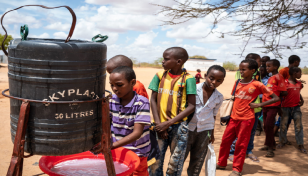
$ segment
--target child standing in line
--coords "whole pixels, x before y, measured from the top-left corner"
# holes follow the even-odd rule
[[[294,120],[295,135],[296,141],[298,145],[298,149],[303,153],[307,154],[307,152],[303,145],[303,134],[302,115],[300,107],[304,104],[304,101],[300,93],[300,92],[303,87],[302,83],[296,79],[300,79],[302,74],[301,69],[297,67],[291,67],[289,70],[289,75],[290,75],[289,79],[285,79],[288,94],[282,102],[282,115],[280,125],[279,148],[282,148],[287,142],[287,130],[288,122],[290,118]]]
[[[235,148],[233,164],[233,172],[228,176],[240,176],[242,171],[245,158],[246,152],[250,137],[252,128],[254,127],[255,117],[254,108],[265,106],[279,101],[279,97],[277,96],[265,86],[260,82],[253,79],[253,75],[258,68],[258,64],[255,60],[250,59],[246,60],[243,60],[239,66],[240,72],[242,78],[235,89],[236,83],[233,88],[235,91],[235,97],[231,115],[230,120],[225,130],[222,138],[222,142],[220,146],[219,156],[217,165],[216,169],[225,169],[227,165],[227,160],[229,155],[231,143],[238,137]],[[261,93],[268,96],[273,98],[266,101],[261,102],[263,103],[252,103],[257,96]]]
[[[212,65],[208,70],[206,75],[205,73],[205,82],[197,85],[196,106],[194,115],[188,126],[189,127],[187,147],[185,156],[185,160],[190,152],[190,156],[189,165],[187,171],[187,175],[191,176],[192,175],[199,176],[200,172],[207,154],[208,146],[209,143],[214,143],[215,140],[214,135],[214,128],[215,124],[216,116],[221,105],[223,101],[223,96],[216,88],[222,84],[226,75],[226,72],[224,68],[218,65]]]
[[[137,94],[133,89],[136,82],[136,76],[133,70],[129,67],[122,67],[122,66],[114,69],[111,74],[109,79],[112,90],[114,93],[111,98],[109,103],[110,109],[110,114],[112,121],[111,127],[112,137],[113,143],[111,149],[115,149],[122,146],[134,152],[139,156],[140,160],[140,164],[138,168],[134,171],[133,176],[145,176],[149,175],[147,168],[147,157],[149,153],[151,148],[149,131],[150,119],[150,105],[148,99],[144,97]]]
[[[266,157],[274,157],[274,153],[273,151],[275,147],[274,127],[275,125],[275,118],[279,111],[281,107],[280,106],[280,101],[277,102],[263,107],[263,114],[264,128],[266,135],[264,146],[264,147],[260,148],[260,150],[267,151]],[[268,73],[272,73],[272,76],[269,78],[267,86],[270,90],[274,92],[277,96],[282,97],[287,95],[287,91],[285,85],[284,79],[282,75],[278,73],[278,69],[280,66],[280,62],[275,59],[266,62],[266,68]],[[263,95],[263,101],[267,101],[271,99],[272,98],[267,95]]]
[[[166,174],[168,176],[172,175],[176,176],[180,176],[182,171],[187,143],[188,130],[187,123],[187,116],[191,114],[195,109],[196,97],[196,83],[194,77],[182,71],[182,66],[188,59],[188,53],[184,48],[178,47],[167,48],[163,54],[164,59],[162,62],[163,70],[157,73],[152,80],[148,88],[152,90],[151,103],[151,107],[155,125],[155,129],[158,136],[158,142],[161,153],[161,157],[156,163],[151,166],[151,175],[156,176],[163,176],[163,169],[165,154],[168,147],[170,147],[171,156],[169,162]]]
[[[265,67],[266,67],[266,62],[270,60],[270,57],[268,56],[263,56],[261,59],[261,65]]]
[[[121,66],[125,66],[129,67],[133,69],[133,64],[132,60],[127,57],[128,56],[121,55],[117,55],[108,60],[106,65],[106,69],[109,74],[111,74],[114,69]],[[134,91],[138,94],[147,98],[148,99],[149,99],[148,95],[144,86],[140,81],[136,80],[136,84],[134,85],[133,90]]]
[[[195,75],[196,83],[197,84],[201,83],[200,82],[200,79],[203,79],[201,74],[201,70],[199,69],[197,69],[197,74]]]

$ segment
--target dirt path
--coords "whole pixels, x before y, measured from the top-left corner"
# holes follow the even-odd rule
[[[289,141],[293,144],[275,152],[276,156],[273,158],[268,158],[264,157],[265,153],[256,150],[264,144],[264,133],[260,136],[255,136],[255,145],[254,154],[258,156],[260,160],[260,163],[255,163],[248,159],[245,160],[243,175],[253,175],[272,176],[276,175],[285,176],[298,176],[307,175],[308,171],[308,155],[302,154],[296,149],[296,143],[294,135],[293,121],[289,130],[288,137]],[[0,142],[0,175],[6,175],[10,160],[13,146],[10,135],[10,118],[9,120],[10,108],[9,99],[0,95],[0,135],[1,133]],[[44,175],[38,166],[38,162],[41,156],[33,156],[24,160],[24,176],[33,176]],[[151,80],[158,69],[148,68],[135,68],[137,79],[143,83],[147,88]],[[305,148],[308,149],[307,141],[308,129],[308,88],[306,85],[302,92],[303,97],[305,97],[305,105],[302,107],[303,119]],[[234,72],[228,72],[225,81],[218,89],[225,97],[225,98],[230,97],[230,93],[234,82]],[[216,154],[218,157],[218,154],[222,136],[225,128],[220,125],[217,119],[215,127],[215,136],[216,140],[214,144]],[[8,87],[7,67],[0,67],[0,90],[1,92]],[[217,176],[228,176],[232,169],[232,163],[228,161],[228,166],[226,171],[217,171]],[[182,176],[186,176],[186,171],[189,162],[188,158],[185,162]],[[308,81],[308,75],[303,75],[303,80]],[[167,164],[170,153],[167,153],[166,162]],[[204,175],[204,166],[201,175]],[[195,71],[190,73],[194,75]],[[110,81],[107,79],[106,84]],[[148,90],[149,95],[152,93]],[[166,164],[165,164],[165,171],[167,166]],[[110,90],[109,86],[106,88]]]

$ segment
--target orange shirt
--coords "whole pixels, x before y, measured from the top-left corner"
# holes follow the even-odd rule
[[[279,97],[281,91],[287,91],[285,83],[285,80],[283,76],[279,73],[270,77],[268,81],[267,87],[272,91]],[[263,99],[262,100],[263,102],[272,99],[270,96],[263,95]],[[266,106],[264,107],[279,106],[281,102],[279,101],[277,102]]]
[[[149,99],[148,96],[148,95],[144,86],[140,81],[136,80],[136,83],[134,87],[133,86],[133,91],[134,91],[139,95],[146,97],[148,99]]]
[[[290,76],[289,73],[289,67],[286,67],[282,69],[279,71],[279,75],[280,74],[284,77],[285,81],[287,78],[288,80]]]
[[[249,104],[253,102],[257,97],[260,94],[271,96],[270,95],[274,93],[268,89],[264,84],[258,81],[254,80],[253,80],[249,83],[242,83],[240,82],[237,87],[235,93],[235,98],[232,110],[231,117],[232,119],[237,120],[247,120],[255,118],[255,116],[254,109],[250,108]],[[235,83],[232,91],[232,93],[235,87]]]
[[[283,100],[282,103],[282,107],[294,107],[299,105],[300,99],[300,92],[303,87],[301,82],[299,81],[297,81],[295,85],[289,82],[288,78],[287,80],[285,80],[287,90],[288,94]]]

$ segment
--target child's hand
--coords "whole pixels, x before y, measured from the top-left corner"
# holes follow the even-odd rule
[[[92,149],[90,149],[90,153],[91,152],[96,155],[102,152],[101,143],[101,142],[97,144],[92,147]]]
[[[162,131],[164,132],[157,132],[157,133],[159,137],[159,138],[164,139],[168,139],[168,135],[167,131]]]
[[[299,106],[303,106],[304,102],[304,100],[300,100],[299,105]]]
[[[303,84],[306,84],[306,81],[302,80],[298,80]]]
[[[169,126],[169,121],[165,121],[165,122],[160,123],[155,126],[155,131],[157,132],[161,132],[165,131],[169,128],[170,124]]]
[[[252,109],[261,107],[260,104],[261,103],[250,103],[249,106],[250,104],[250,108],[252,108]]]

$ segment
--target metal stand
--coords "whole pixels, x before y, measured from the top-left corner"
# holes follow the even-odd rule
[[[14,145],[13,152],[9,168],[6,176],[22,176],[23,164],[23,159],[32,156],[32,154],[25,156],[24,153],[24,148],[26,131],[29,117],[30,107],[30,102],[42,103],[49,104],[47,103],[58,104],[81,103],[85,103],[98,101],[102,101],[102,131],[101,146],[103,154],[104,154],[107,168],[108,176],[116,176],[113,160],[111,152],[111,139],[110,141],[111,135],[110,123],[109,112],[109,97],[111,97],[111,92],[107,91],[109,95],[103,98],[93,100],[79,101],[54,101],[56,102],[48,101],[41,101],[37,100],[25,99],[8,95],[4,93],[10,89],[6,89],[1,93],[6,97],[14,99],[21,100],[22,102],[20,109],[19,119],[18,120],[17,129],[14,141]]]

